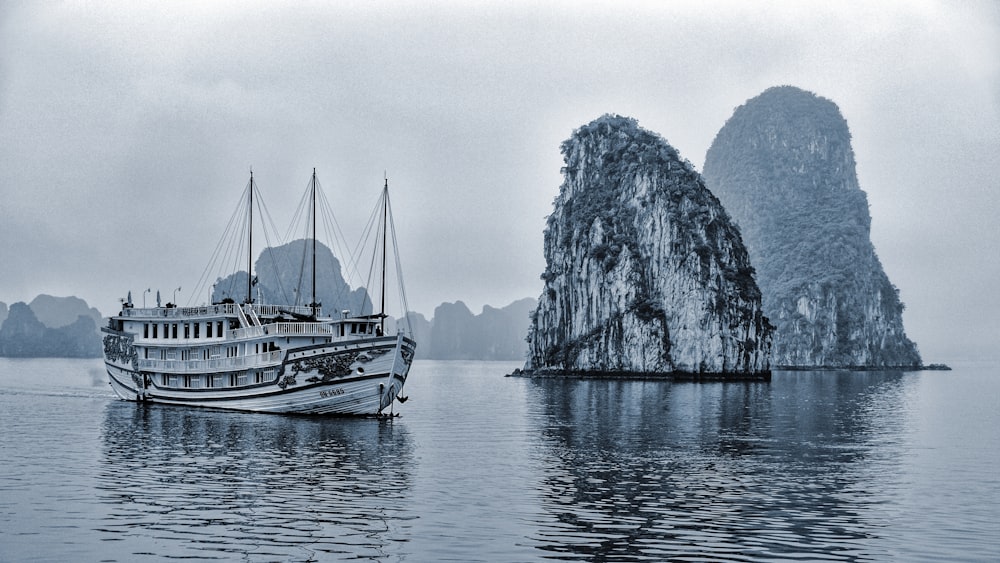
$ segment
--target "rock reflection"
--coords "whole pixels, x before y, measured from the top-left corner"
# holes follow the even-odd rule
[[[656,561],[678,559],[737,560],[810,559],[841,560],[885,560],[891,555],[880,551],[875,540],[886,518],[879,508],[895,482],[900,455],[901,413],[905,399],[904,376],[898,373],[779,372],[770,383],[680,383],[645,381],[571,380],[534,380],[530,398],[541,405],[539,463],[546,475],[540,487],[545,518],[537,523],[536,545],[548,558],[602,561]]]
[[[413,456],[407,431],[400,421],[301,418],[139,405],[117,401],[108,405],[103,427],[103,446],[98,489],[110,515],[97,526],[122,560],[184,558],[205,559],[238,557],[244,560],[320,560],[346,554],[359,558],[382,558],[407,537],[407,521],[414,518],[404,502],[410,485]]]

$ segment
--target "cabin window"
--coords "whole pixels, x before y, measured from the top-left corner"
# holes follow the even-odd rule
[[[235,373],[231,373],[230,375],[229,373],[229,386],[232,387],[236,387],[237,385],[237,376]]]
[[[210,321],[206,323],[206,338],[213,338],[213,323]]]
[[[222,337],[224,336],[223,325],[223,321],[218,321],[217,324],[217,336],[221,338]]]
[[[184,323],[183,326],[183,331],[184,339],[189,339],[190,337],[190,324],[188,323]]]
[[[193,337],[196,339],[200,338],[200,329],[201,323],[199,322],[194,324],[194,333]]]
[[[143,336],[145,338],[149,338],[149,323],[144,323],[144,327]]]
[[[154,339],[158,338],[158,327],[159,325],[154,323],[152,326],[152,338]]]
[[[165,339],[169,338],[169,324],[165,323],[163,324],[164,330],[163,329],[164,334],[163,338]]]
[[[208,348],[206,348],[202,350],[202,356],[203,360],[208,360],[210,357],[210,352]]]
[[[178,336],[178,325],[177,323],[173,323],[171,327],[172,329],[172,338],[177,340]]]
[[[207,389],[208,388],[210,388],[214,387],[213,375],[207,375],[205,380]]]

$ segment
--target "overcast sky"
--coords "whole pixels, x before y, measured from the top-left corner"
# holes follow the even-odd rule
[[[410,306],[429,317],[440,302],[462,300],[474,311],[541,293],[543,223],[561,182],[559,145],[576,128],[607,112],[635,117],[643,127],[659,133],[700,169],[711,141],[736,107],[771,86],[790,83],[837,102],[852,132],[860,183],[869,196],[874,247],[907,306],[904,324],[928,362],[997,357],[1000,340],[1000,2],[809,2],[368,2],[305,5],[183,2],[0,3],[0,302],[30,301],[37,293],[80,296],[108,316],[128,291],[181,289],[180,304],[201,303],[209,296],[192,294],[252,169],[274,219],[284,228],[315,167],[344,231],[358,236],[388,173]]]

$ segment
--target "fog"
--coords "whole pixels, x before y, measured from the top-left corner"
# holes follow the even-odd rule
[[[198,282],[252,169],[272,215],[281,227],[289,220],[315,166],[345,234],[358,234],[388,176],[410,307],[430,317],[440,302],[462,300],[476,313],[484,304],[498,306],[541,293],[542,229],[561,182],[559,145],[576,128],[607,112],[628,115],[664,137],[700,169],[709,144],[735,107],[773,85],[792,84],[837,102],[851,129],[860,183],[869,196],[874,246],[906,305],[904,325],[928,362],[995,357],[1000,328],[998,194],[1000,131],[1000,4],[993,2],[842,2],[826,4],[791,2],[583,3],[568,2],[402,3],[344,2],[291,7],[281,3],[5,3],[0,6],[0,302],[30,301],[38,293],[81,296],[107,316],[129,291],[181,289],[180,304],[205,302],[209,295],[186,295]]]

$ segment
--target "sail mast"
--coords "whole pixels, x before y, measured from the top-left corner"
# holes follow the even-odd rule
[[[317,314],[316,289],[316,201],[316,170],[314,166],[312,181],[312,270],[312,299],[311,306],[314,319]]]
[[[253,229],[253,191],[254,187],[252,167],[250,173],[250,181],[248,193],[248,205],[249,209],[248,216],[248,234],[247,277],[247,292],[246,303],[252,303],[252,251]]]
[[[386,243],[387,229],[388,197],[388,181],[386,175],[383,193],[383,221],[382,229],[383,233],[382,242],[382,259],[381,282],[381,330],[384,335],[385,323],[385,291],[386,269],[386,255],[387,247]]]

